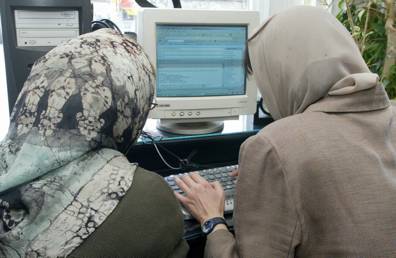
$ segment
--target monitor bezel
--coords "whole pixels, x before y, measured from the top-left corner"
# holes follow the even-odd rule
[[[143,47],[155,69],[156,69],[156,44],[157,40],[156,35],[156,29],[157,25],[170,24],[190,25],[227,26],[246,26],[248,36],[253,34],[254,30],[259,24],[259,13],[255,11],[225,11],[203,10],[167,9],[151,9],[147,8],[140,11],[138,17],[137,29],[138,41]],[[256,111],[257,89],[253,76],[246,76],[246,89],[244,95],[192,97],[157,97],[155,92],[157,107],[150,112],[149,117],[161,119],[181,119],[180,117],[174,117],[170,115],[173,111],[177,112],[187,110],[208,110],[201,119],[220,117],[233,116],[252,114]],[[189,119],[189,117],[184,117],[183,119]]]

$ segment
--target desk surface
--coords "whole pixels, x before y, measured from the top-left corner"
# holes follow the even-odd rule
[[[253,123],[253,116],[240,116],[239,120],[230,120],[224,121],[224,129],[219,132],[207,134],[191,135],[180,135],[163,132],[157,129],[156,126],[158,120],[154,119],[148,119],[143,129],[146,132],[153,136],[159,141],[186,141],[199,138],[219,137],[232,134],[247,133],[252,132],[256,132],[262,128],[260,127],[255,127]],[[140,137],[137,143],[147,142],[141,137]]]
[[[148,170],[154,171],[163,176],[207,168],[237,164],[240,145],[249,137],[257,133],[263,126],[257,127],[253,125],[253,120],[252,116],[241,116],[239,120],[235,120],[225,121],[225,123],[223,131],[216,133],[200,135],[177,135],[161,132],[156,127],[156,120],[149,119],[146,124],[143,130],[151,135],[159,148],[164,158],[173,166],[177,167],[179,165],[176,157],[165,150],[168,150],[182,159],[190,157],[193,166],[189,167],[184,167],[178,170],[169,169],[161,160],[153,145],[152,140],[142,137],[136,142],[127,154],[128,159],[132,162],[136,162],[142,167]],[[268,117],[265,122],[264,126],[272,122],[272,118]]]

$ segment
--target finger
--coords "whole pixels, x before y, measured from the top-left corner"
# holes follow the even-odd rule
[[[204,184],[209,182],[206,180],[197,173],[199,172],[194,172],[190,174],[190,177],[197,183]]]
[[[178,177],[176,175],[175,180],[176,184],[179,186],[182,191],[186,193],[190,192],[190,187],[182,180]]]
[[[235,170],[229,173],[229,175],[233,177],[237,177],[239,175],[239,171],[237,170]]]
[[[195,184],[196,184],[192,178],[191,179],[190,175],[184,175],[180,177],[179,178],[190,188]]]
[[[188,202],[188,198],[177,192],[174,192],[175,195],[178,200],[184,205]]]
[[[222,186],[221,185],[218,181],[213,181],[215,182],[211,182],[212,187],[217,191],[215,192],[222,192],[224,191]]]
[[[189,203],[189,199],[186,197],[176,192],[175,191],[175,195],[176,197],[182,205],[186,211],[187,211],[198,221],[200,221],[199,217],[194,211],[194,206],[191,206],[191,203]]]

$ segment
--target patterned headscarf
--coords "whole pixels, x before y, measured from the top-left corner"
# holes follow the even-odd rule
[[[136,166],[128,163],[122,152],[126,151],[139,135],[147,117],[153,96],[155,81],[154,71],[147,57],[137,44],[109,29],[105,29],[81,36],[53,49],[35,63],[14,107],[7,137],[0,145],[0,256],[17,257],[65,256],[72,251],[100,225],[113,210],[131,186]]]

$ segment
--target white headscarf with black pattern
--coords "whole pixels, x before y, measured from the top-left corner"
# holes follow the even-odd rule
[[[53,49],[35,63],[14,107],[9,130],[6,139],[0,143],[0,256],[11,257],[43,257],[66,256],[82,243],[111,213],[131,186],[136,166],[129,163],[123,154],[137,138],[147,118],[154,91],[155,80],[154,71],[147,57],[138,45],[110,30],[106,29],[83,35]]]

